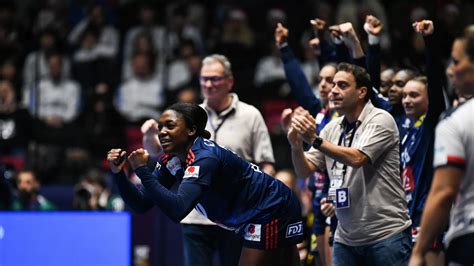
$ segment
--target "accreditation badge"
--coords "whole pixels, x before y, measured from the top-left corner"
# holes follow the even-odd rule
[[[350,206],[349,188],[339,188],[337,189],[336,190],[336,209],[340,209],[349,208]]]

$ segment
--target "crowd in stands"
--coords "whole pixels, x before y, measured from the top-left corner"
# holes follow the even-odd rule
[[[397,142],[397,165],[390,165],[401,180],[412,228],[411,237],[416,242],[420,228],[421,218],[432,180],[435,129],[441,116],[449,116],[452,110],[471,96],[460,95],[451,82],[451,46],[468,25],[474,23],[474,3],[466,0],[416,1],[349,0],[323,1],[164,1],[18,1],[0,0],[0,210],[43,210],[62,209],[122,211],[126,208],[121,198],[116,195],[106,159],[106,152],[116,147],[130,152],[143,146],[143,124],[150,119],[157,119],[166,107],[176,102],[209,103],[201,77],[204,58],[211,54],[224,54],[232,65],[232,93],[235,102],[242,101],[260,110],[271,140],[270,156],[259,161],[254,155],[246,156],[245,151],[235,151],[258,164],[269,162],[273,167],[269,173],[286,180],[301,198],[309,234],[300,251],[303,265],[331,265],[331,246],[338,221],[325,200],[331,197],[329,179],[335,174],[318,163],[334,154],[329,152],[322,156],[309,146],[321,136],[330,137],[324,127],[341,115],[329,104],[328,95],[333,87],[342,85],[333,81],[337,71],[360,71],[337,64],[344,62],[359,66],[371,76],[367,98],[374,106],[385,110],[398,131],[389,142],[379,142],[379,150]],[[41,194],[41,185],[70,185],[72,202],[66,206],[50,201]],[[441,237],[433,245],[431,263],[440,263]],[[222,121],[227,114],[210,107],[210,123]],[[245,133],[229,129],[224,140],[212,139],[219,143],[232,142],[231,135]],[[365,165],[338,158],[331,168],[337,168],[337,160],[357,168]],[[317,136],[309,136],[307,125],[316,125]],[[352,134],[361,126],[356,123],[344,135]],[[236,146],[252,146],[235,136],[240,143]],[[338,234],[336,242],[352,236]],[[306,161],[307,166],[294,161]],[[296,127],[301,137],[296,137]]]

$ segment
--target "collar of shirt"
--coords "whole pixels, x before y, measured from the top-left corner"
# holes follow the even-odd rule
[[[362,123],[365,119],[371,112],[375,107],[373,105],[370,100],[365,104],[365,105],[362,111],[357,120],[358,124]],[[344,128],[348,122],[347,121],[344,116],[340,123],[338,124],[342,127],[340,128]]]
[[[208,100],[204,100],[203,104],[202,104],[205,109],[210,113],[218,117],[224,117],[228,115],[232,111],[237,109],[237,104],[239,100],[238,96],[234,93],[233,93],[228,94],[232,97],[232,101],[230,106],[224,110],[217,114],[217,112],[209,107],[208,108],[207,101]]]

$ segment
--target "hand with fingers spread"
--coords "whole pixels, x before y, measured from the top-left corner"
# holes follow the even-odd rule
[[[288,42],[287,41],[289,34],[289,33],[288,29],[284,27],[281,23],[278,23],[274,33],[275,41],[276,45],[279,46],[286,42]]]
[[[376,17],[372,15],[367,15],[365,21],[364,25],[364,29],[367,33],[368,34],[376,36],[379,36],[381,33],[383,29],[383,23]]]
[[[138,168],[147,164],[149,156],[148,152],[144,149],[143,148],[139,148],[131,153],[128,157],[128,160],[131,167],[134,170]]]
[[[434,26],[433,21],[429,20],[421,20],[423,21],[414,22],[412,25],[413,29],[414,27],[415,32],[422,34],[424,36],[432,35],[434,32]]]
[[[112,172],[114,173],[118,173],[122,170],[124,165],[126,161],[126,151],[125,151],[121,149],[111,149],[107,154],[107,161],[109,162],[109,166]]]
[[[330,217],[334,216],[336,208],[335,208],[334,204],[325,197],[321,199],[320,203],[321,207],[320,206],[321,211],[326,217]]]

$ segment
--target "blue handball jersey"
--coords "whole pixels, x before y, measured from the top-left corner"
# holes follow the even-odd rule
[[[265,223],[275,217],[279,217],[288,207],[293,196],[291,190],[281,182],[261,171],[258,166],[242,159],[235,153],[218,145],[212,141],[198,137],[188,152],[186,163],[180,163],[177,157],[166,154],[161,157],[153,173],[160,180],[168,180],[173,177],[179,183],[193,182],[204,187],[204,191],[195,208],[204,216],[223,227],[232,230],[237,230],[242,226],[250,222],[258,222]]]

